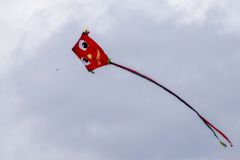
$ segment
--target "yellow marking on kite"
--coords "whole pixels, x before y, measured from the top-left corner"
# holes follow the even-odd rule
[[[101,64],[100,59],[100,52],[97,48],[97,55],[96,59],[99,66]]]
[[[87,57],[90,59],[92,59],[92,54],[88,54]]]
[[[83,32],[86,33],[88,32],[87,26],[86,28],[85,26]]]

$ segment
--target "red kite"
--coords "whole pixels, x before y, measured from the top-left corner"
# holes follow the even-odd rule
[[[221,131],[211,123],[198,112],[188,103],[178,95],[176,94],[172,91],[159,83],[151,78],[134,70],[116,63],[112,62],[108,57],[103,50],[94,40],[89,37],[89,31],[85,30],[82,34],[80,38],[72,49],[75,54],[76,54],[83,63],[87,69],[88,71],[93,73],[93,70],[106,65],[112,65],[118,67],[122,69],[130,72],[140,77],[153,83],[164,90],[169,93],[180,101],[184,104],[190,109],[197,114],[197,115],[207,127],[211,130],[214,135],[223,146],[226,147],[227,145],[220,140],[217,134],[217,133],[221,135],[230,145],[231,147],[233,146],[231,142],[227,136]]]

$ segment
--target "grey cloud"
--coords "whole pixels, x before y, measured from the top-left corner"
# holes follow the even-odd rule
[[[99,31],[91,30],[90,35],[100,43],[110,57],[115,61],[131,67],[149,75],[175,91],[196,107],[202,113],[229,135],[236,147],[223,150],[213,136],[192,112],[172,97],[153,85],[139,78],[111,66],[98,69],[94,75],[87,72],[82,64],[72,52],[71,48],[76,41],[85,23],[70,19],[56,32],[46,39],[33,51],[35,55],[16,67],[3,78],[1,76],[1,113],[7,113],[1,119],[2,129],[1,137],[2,143],[0,157],[7,160],[27,159],[84,159],[91,160],[112,159],[116,160],[125,159],[136,159],[140,160],[153,159],[214,159],[236,159],[240,156],[238,152],[239,132],[239,87],[238,83],[240,78],[238,74],[239,62],[239,36],[219,34],[211,24],[206,24],[202,26],[177,26],[172,20],[156,23],[142,12],[135,10],[127,10],[127,17],[118,7],[114,5],[106,10],[112,13],[111,17],[116,17],[117,25],[109,31]],[[19,54],[25,51],[18,48]]]

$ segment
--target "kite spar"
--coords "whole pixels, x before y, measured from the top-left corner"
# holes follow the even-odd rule
[[[227,136],[220,130],[211,123],[205,118],[188,103],[178,95],[166,87],[149,77],[130,68],[121,65],[111,61],[100,46],[91,38],[89,36],[89,31],[85,30],[82,34],[80,38],[72,49],[73,51],[79,58],[83,63],[88,71],[94,73],[93,70],[100,67],[107,65],[112,65],[127,71],[136,75],[156,85],[164,90],[176,98],[184,104],[190,109],[197,114],[197,115],[202,121],[211,131],[220,143],[222,146],[227,147],[225,143],[221,141],[217,134],[217,133],[223,137],[230,145],[231,147],[233,146],[231,142]]]

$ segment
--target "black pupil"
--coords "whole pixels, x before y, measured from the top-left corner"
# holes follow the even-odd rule
[[[86,63],[88,63],[88,60],[85,58],[83,58],[83,61]]]
[[[85,42],[82,43],[83,48],[87,48],[88,46],[89,45]]]

